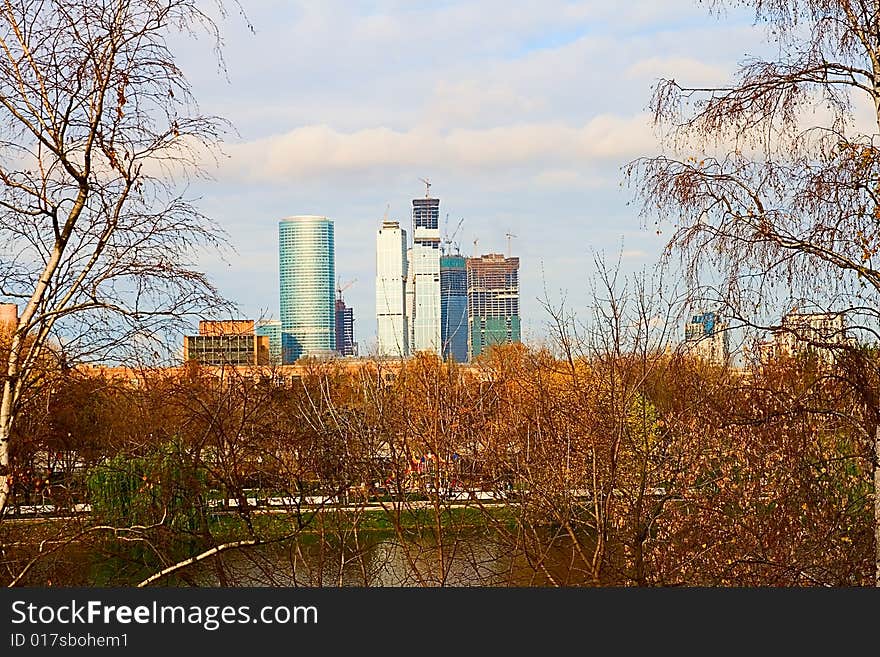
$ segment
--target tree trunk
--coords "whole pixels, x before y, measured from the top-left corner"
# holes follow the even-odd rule
[[[875,429],[874,458],[874,502],[875,546],[875,586],[880,587],[880,424]]]
[[[11,492],[12,476],[10,453],[10,437],[13,417],[12,411],[14,392],[14,378],[17,371],[11,356],[7,372],[7,376],[2,388],[2,398],[0,398],[0,517],[1,519],[5,509]]]

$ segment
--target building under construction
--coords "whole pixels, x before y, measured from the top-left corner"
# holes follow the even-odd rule
[[[358,346],[354,339],[354,317],[353,308],[347,306],[342,298],[337,298],[335,305],[336,339],[336,351],[343,356],[358,356]]]
[[[469,359],[479,355],[490,345],[516,343],[521,341],[518,276],[519,258],[505,257],[501,254],[487,254],[479,257],[468,258],[466,263],[467,277]]]

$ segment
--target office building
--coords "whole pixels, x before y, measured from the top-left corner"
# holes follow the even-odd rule
[[[728,325],[721,318],[717,312],[710,311],[693,315],[685,325],[685,344],[691,354],[716,365],[723,365],[727,363],[730,355]]]
[[[444,359],[454,358],[456,362],[466,362],[468,358],[468,308],[466,259],[460,255],[442,255],[440,267],[441,340],[442,344],[442,354]]]
[[[281,324],[281,354],[283,363],[292,363],[303,356],[329,356],[334,354],[336,347],[335,324],[335,257],[333,221],[323,216],[304,215],[284,218],[279,223],[280,316]]]
[[[202,364],[215,366],[230,365],[238,366],[267,364],[269,360],[269,337],[256,335],[253,320],[205,320],[199,322],[199,334],[195,336],[184,336],[183,357],[184,361],[197,361]]]
[[[377,322],[378,356],[400,358],[409,356],[410,334],[407,299],[408,260],[407,255],[407,232],[399,226],[399,222],[386,220],[378,231],[376,246],[376,314]]]
[[[485,352],[487,347],[496,344],[517,343],[521,341],[521,325],[519,311],[519,291],[518,280],[519,258],[511,257],[506,258],[500,254],[489,254],[466,259],[468,314],[468,332],[469,360]]]
[[[412,342],[410,346],[412,352],[425,351],[441,355],[440,261],[439,199],[429,197],[426,192],[426,197],[413,199],[412,206],[413,242],[411,252],[413,308],[411,317],[412,325]]]

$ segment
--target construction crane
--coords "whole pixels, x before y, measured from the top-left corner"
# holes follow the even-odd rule
[[[337,297],[337,301],[342,301],[342,293],[346,290],[350,288],[356,281],[357,283],[357,278],[355,278],[342,285],[341,279],[337,279],[337,285],[336,289]]]
[[[456,251],[461,251],[454,239],[460,230],[464,220],[464,218],[460,219],[454,231],[450,234],[448,234],[448,214],[447,217],[446,225],[447,235],[443,240],[444,248],[444,252],[451,254],[451,248],[449,247],[456,246]]]
[[[424,178],[420,178],[418,179],[426,185],[426,198],[430,198],[430,189],[431,185],[430,181]]]
[[[507,240],[507,258],[511,258],[511,238],[515,238],[518,237],[518,236],[509,232],[505,233]]]

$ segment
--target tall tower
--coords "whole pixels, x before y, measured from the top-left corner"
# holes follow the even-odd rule
[[[354,319],[353,308],[347,306],[341,297],[336,299],[335,304],[335,317],[336,351],[342,356],[358,356],[358,346],[354,339]]]
[[[500,254],[490,254],[467,259],[468,332],[469,336],[469,358],[480,355],[489,345],[521,342],[518,276],[519,258],[504,257]]]
[[[466,259],[458,253],[454,255],[442,255],[440,264],[441,324],[442,353],[444,360],[452,357],[459,363],[468,361],[468,316]]]
[[[442,345],[441,332],[440,283],[440,260],[439,199],[429,197],[426,190],[426,197],[412,200],[413,241],[411,262],[413,270],[413,277],[414,292],[412,322],[413,322],[411,351],[428,351],[440,355]]]
[[[400,228],[399,222],[385,220],[377,233],[376,304],[378,351],[379,356],[402,358],[408,356],[410,336],[406,298],[406,292],[408,272],[407,261],[407,231]]]
[[[282,363],[293,363],[303,355],[332,355],[336,347],[335,326],[335,266],[334,225],[332,220],[321,216],[304,215],[284,218],[279,223],[280,310],[282,329]]]

